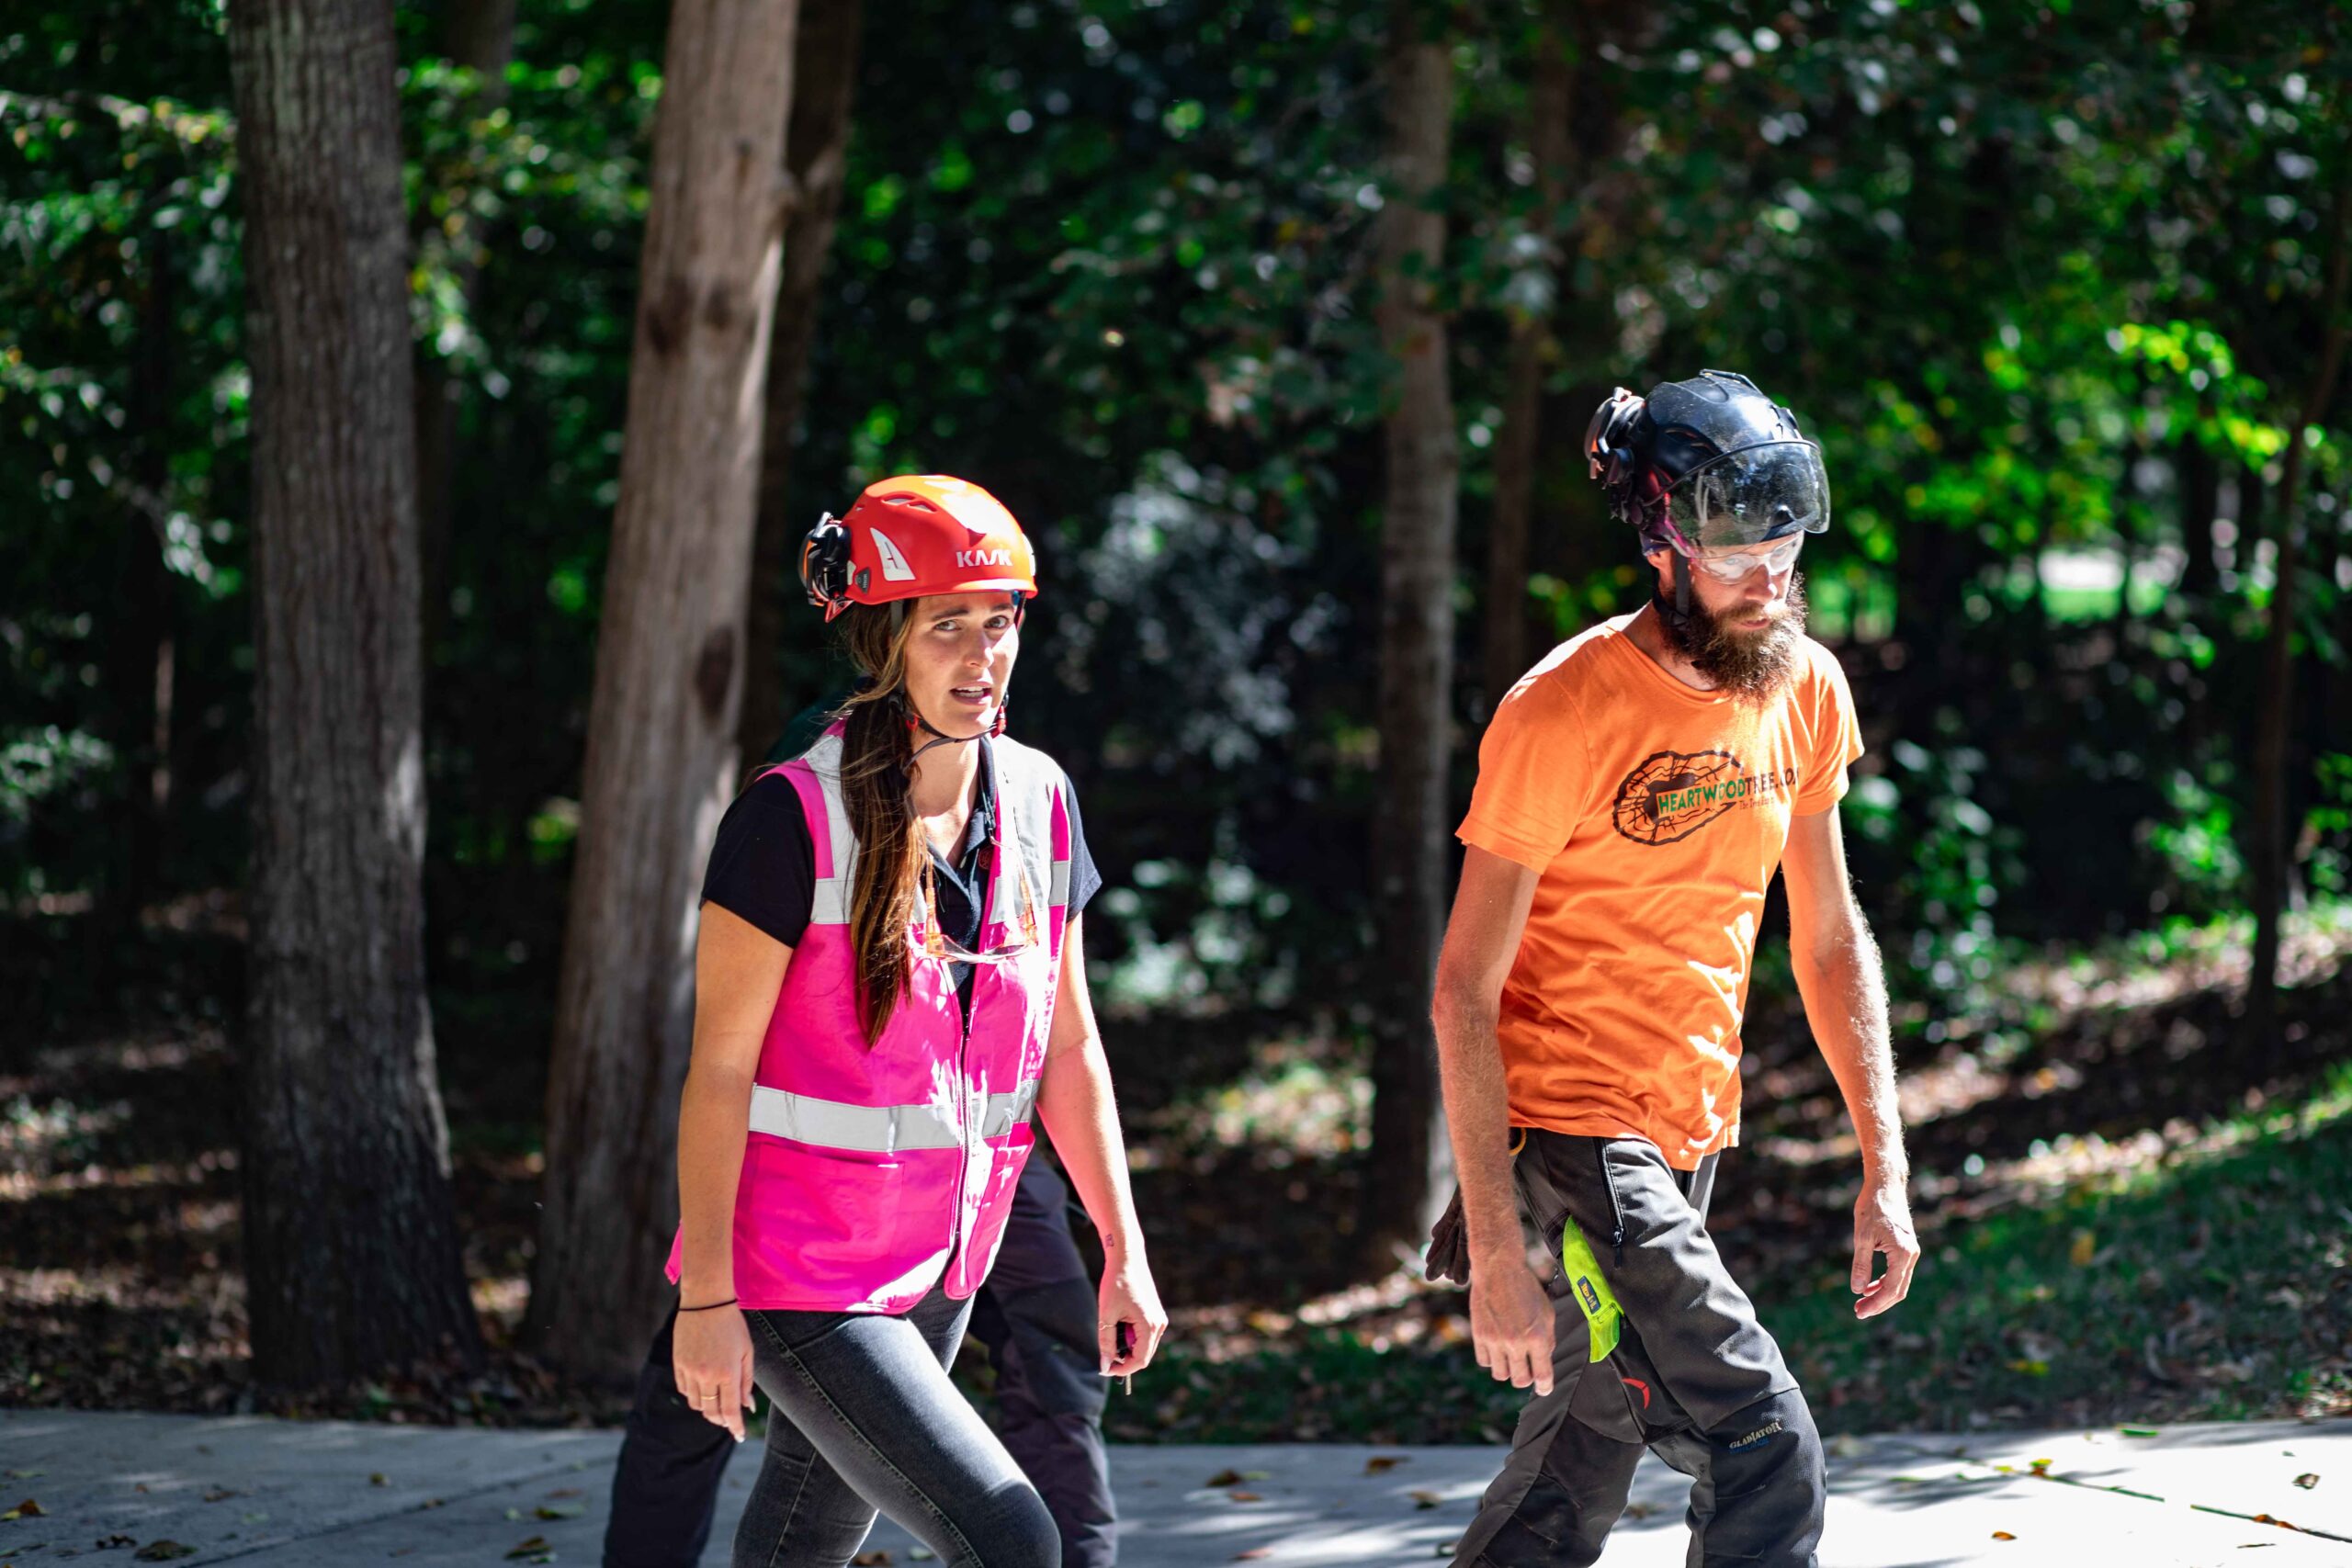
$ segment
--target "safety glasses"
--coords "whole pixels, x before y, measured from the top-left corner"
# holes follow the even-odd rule
[[[1693,567],[1717,581],[1727,585],[1737,583],[1760,568],[1776,576],[1792,570],[1807,536],[1800,533],[1779,541],[1768,547],[1724,555],[1691,554],[1689,558]]]
[[[938,879],[932,870],[932,858],[922,857],[922,950],[924,956],[956,964],[1010,964],[1037,944],[1037,900],[1030,890],[1029,867],[1013,852],[1013,870],[1021,880],[1021,918],[1016,941],[984,952],[976,952],[949,937],[938,922]],[[1008,844],[996,850],[999,854],[1012,847]]]

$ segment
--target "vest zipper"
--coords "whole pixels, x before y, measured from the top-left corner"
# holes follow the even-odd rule
[[[1622,1207],[1607,1168],[1604,1139],[1594,1139],[1596,1156],[1601,1180],[1611,1204],[1614,1227],[1611,1237],[1613,1265],[1623,1268],[1623,1252],[1626,1233]]]
[[[964,1204],[974,1157],[973,1145],[976,1130],[985,1143],[985,1100],[981,1101],[982,1125],[977,1130],[972,1123],[973,1097],[970,1089],[969,1054],[973,1020],[980,999],[980,976],[974,965],[969,1005],[960,1006],[961,1022],[957,1064],[959,1109],[963,1116],[956,1201],[951,1219],[951,1269],[967,1239],[963,1230]],[[980,940],[985,948],[989,928],[998,909],[1000,885],[999,824],[1003,814],[1001,770],[992,775],[991,819],[987,874],[982,894]]]

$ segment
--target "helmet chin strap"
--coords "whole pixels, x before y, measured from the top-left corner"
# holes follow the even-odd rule
[[[916,749],[910,760],[910,766],[930,750],[942,746],[962,745],[1002,734],[1006,726],[1007,700],[1000,699],[994,719],[989,728],[973,735],[960,737],[949,735],[932,724],[902,692],[899,697],[910,716],[910,725],[927,732],[933,738]]]
[[[1653,603],[1659,615],[1678,631],[1688,630],[1694,621],[1691,600],[1693,587],[1687,559],[1679,549],[1670,549],[1675,591],[1670,601],[1665,593],[1654,590]]]

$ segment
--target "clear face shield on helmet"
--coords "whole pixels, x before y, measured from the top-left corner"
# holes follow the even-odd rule
[[[1681,552],[1696,560],[1700,551],[1738,548],[1759,557],[1770,552],[1750,548],[1826,530],[1830,517],[1829,490],[1817,446],[1804,440],[1747,446],[1715,459],[1682,478],[1667,494],[1667,521],[1679,539]]]

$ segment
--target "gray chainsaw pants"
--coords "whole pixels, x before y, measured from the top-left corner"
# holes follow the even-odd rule
[[[1574,1136],[1531,1130],[1513,1168],[1526,1241],[1552,1262],[1545,1286],[1555,1308],[1554,1391],[1524,1407],[1507,1461],[1457,1548],[1455,1568],[1578,1568],[1595,1562],[1625,1503],[1645,1447],[1690,1478],[1690,1567],[1812,1568],[1823,1522],[1826,1485],[1823,1448],[1803,1395],[1746,1295],[1729,1277],[1704,1226],[1717,1162],[1711,1156],[1694,1172],[1675,1172],[1647,1141]],[[1563,1225],[1570,1219],[1581,1229],[1625,1315],[1619,1347],[1594,1365],[1586,1319],[1559,1269]]]

